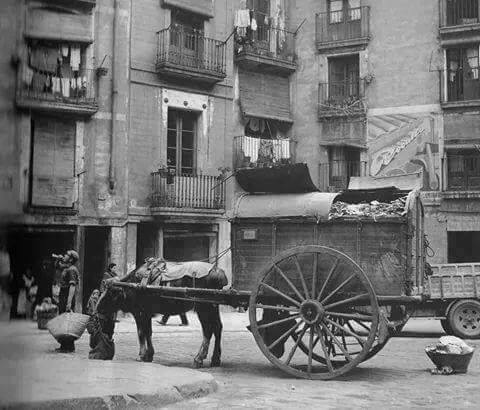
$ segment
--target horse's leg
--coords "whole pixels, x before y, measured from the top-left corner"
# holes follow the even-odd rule
[[[142,313],[137,312],[133,314],[134,316],[137,328],[137,332],[139,343],[139,360],[144,361],[145,361],[146,351],[145,340],[146,342],[145,334],[145,330],[144,321],[142,317]]]
[[[215,339],[214,347],[211,359],[211,367],[217,367],[221,365],[221,341],[222,331],[223,327],[221,319],[218,305],[212,305],[211,310],[211,316],[213,332]]]
[[[146,335],[145,333],[146,343],[146,348],[145,361],[149,362],[153,361],[154,351],[151,338],[152,336],[152,315],[145,315],[145,329]]]
[[[197,354],[194,359],[194,367],[198,368],[203,367],[203,360],[207,357],[210,341],[212,334],[212,326],[209,320],[208,311],[202,310],[205,308],[203,306],[197,310],[197,314],[199,318],[202,328],[203,339],[199,350]]]

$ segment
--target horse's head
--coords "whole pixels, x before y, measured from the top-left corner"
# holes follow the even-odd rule
[[[121,288],[112,284],[113,283],[108,283],[105,290],[100,297],[97,303],[96,308],[97,312],[103,314],[111,314],[124,309],[126,297],[125,291]]]

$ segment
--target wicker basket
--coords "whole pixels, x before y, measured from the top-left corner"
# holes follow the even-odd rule
[[[436,366],[438,370],[446,366],[451,367],[455,373],[466,373],[470,362],[472,358],[474,351],[467,353],[458,354],[448,353],[441,353],[434,351],[434,346],[430,346],[425,349],[427,355]]]
[[[43,330],[47,329],[47,323],[52,319],[58,315],[58,308],[55,309],[47,311],[43,311],[39,310],[36,312],[37,316],[37,323],[38,329],[42,329]]]
[[[71,338],[75,340],[81,337],[84,332],[86,328],[87,323],[89,319],[89,316],[78,313],[64,313],[54,318],[47,323],[47,327],[50,332],[54,338],[58,341],[65,338]]]

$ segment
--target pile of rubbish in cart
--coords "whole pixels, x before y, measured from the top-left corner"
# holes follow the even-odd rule
[[[406,214],[405,203],[406,205],[407,196],[403,196],[390,202],[380,202],[376,200],[355,204],[350,204],[342,201],[334,202],[330,210],[329,219],[333,219],[343,217],[364,217],[373,218],[394,217],[403,216]]]

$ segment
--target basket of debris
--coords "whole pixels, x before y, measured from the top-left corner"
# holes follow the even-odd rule
[[[71,338],[75,340],[81,337],[85,330],[90,316],[77,313],[66,312],[52,319],[47,323],[47,327],[50,332],[55,339],[60,342],[62,340],[66,338]]]
[[[51,302],[51,298],[47,297],[48,298],[44,298],[41,304],[36,306],[35,311],[36,316],[37,320],[37,325],[38,329],[42,329],[43,330],[47,329],[47,323],[52,319],[58,315],[58,306]]]
[[[425,350],[427,355],[435,365],[436,369],[432,369],[432,373],[437,374],[466,373],[474,352],[474,348],[465,343],[463,340],[453,336],[440,337],[438,344],[427,346]]]

